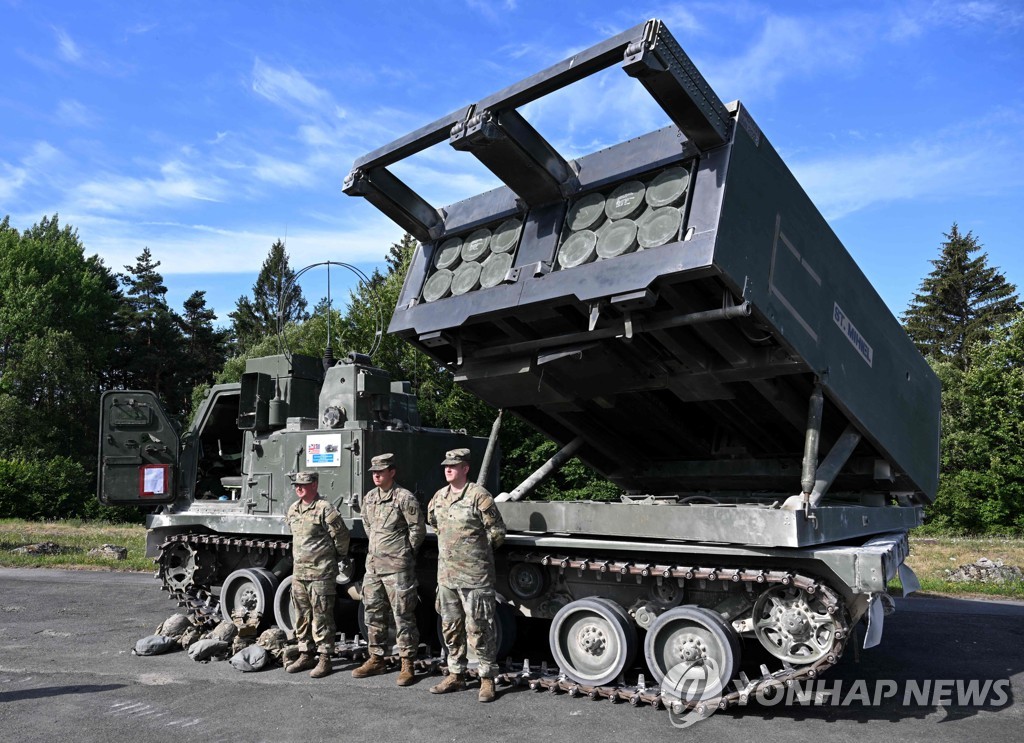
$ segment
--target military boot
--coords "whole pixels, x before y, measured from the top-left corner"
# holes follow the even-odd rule
[[[356,678],[361,678],[378,675],[385,673],[387,669],[387,665],[382,656],[374,655],[370,655],[366,662],[352,671],[352,676]]]
[[[429,689],[430,693],[437,694],[442,694],[461,690],[465,688],[465,682],[464,675],[460,673],[449,673],[440,683],[434,686]]]
[[[316,657],[311,653],[302,651],[296,660],[286,666],[285,670],[289,673],[295,673],[314,668],[317,664]]]
[[[319,655],[319,662],[313,670],[309,674],[311,678],[321,678],[331,674],[333,670],[331,663],[330,655],[323,653]]]
[[[480,688],[478,694],[478,701],[484,703],[492,702],[496,697],[495,686],[495,682],[493,678],[480,678]]]
[[[414,660],[411,658],[401,658],[401,670],[397,678],[396,682],[398,686],[407,686],[413,684],[415,680]]]

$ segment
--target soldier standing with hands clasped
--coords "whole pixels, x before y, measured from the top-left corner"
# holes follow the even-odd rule
[[[296,617],[295,633],[300,653],[299,658],[286,667],[286,672],[295,673],[312,668],[310,677],[319,678],[332,673],[330,658],[334,651],[335,635],[334,609],[339,561],[347,557],[350,540],[349,532],[338,510],[318,494],[319,473],[315,471],[301,471],[294,476],[293,483],[298,500],[289,507],[285,518],[292,534],[293,569],[292,602]],[[313,652],[314,647],[319,656],[319,664]]]
[[[478,674],[480,678],[479,702],[490,702],[495,699],[496,647],[495,612],[495,572],[493,550],[504,542],[505,525],[492,497],[484,487],[468,481],[470,466],[470,449],[461,448],[448,451],[442,463],[447,486],[437,491],[428,505],[428,521],[436,530],[438,545],[438,583],[436,608],[442,619],[442,630],[448,654],[448,674],[443,681],[429,689],[435,695],[465,689],[465,673],[467,669],[467,644],[473,648],[478,658]]]
[[[425,537],[424,516],[415,495],[395,483],[396,467],[393,454],[387,453],[372,458],[370,468],[375,486],[363,499],[361,507],[363,525],[369,540],[365,574],[362,585],[362,597],[370,657],[363,665],[351,671],[354,677],[359,678],[381,674],[387,669],[383,658],[388,637],[389,614],[395,618],[396,640],[401,661],[401,670],[397,679],[398,686],[411,685],[415,679],[414,664],[419,642],[415,613],[418,602],[415,557]]]

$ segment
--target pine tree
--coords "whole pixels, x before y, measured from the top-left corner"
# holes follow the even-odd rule
[[[222,368],[226,358],[227,332],[213,327],[217,316],[206,304],[205,291],[196,291],[183,303],[183,312],[179,319],[179,328],[183,336],[184,350],[182,377],[183,388],[182,392],[187,397],[191,397],[191,390],[198,386],[210,383],[218,371]]]
[[[1021,307],[1014,284],[1009,283],[998,269],[988,265],[986,253],[971,257],[983,248],[971,231],[962,236],[955,222],[942,245],[939,259],[930,261],[935,268],[923,281],[902,318],[905,329],[923,355],[936,360],[950,360],[960,368],[966,368],[971,343],[990,343],[996,330],[1005,329]]]
[[[253,299],[242,295],[236,302],[236,310],[228,314],[233,323],[233,334],[237,344],[243,351],[267,334],[276,333],[280,316],[282,326],[308,319],[307,302],[299,285],[294,282],[295,272],[290,268],[288,255],[282,241],[277,240],[272,246],[253,287]]]
[[[126,334],[123,350],[127,387],[151,390],[160,396],[171,412],[176,413],[183,409],[180,368],[182,355],[181,319],[166,303],[167,290],[161,274],[157,272],[160,262],[154,260],[148,246],[138,257],[135,266],[125,266],[127,273],[119,276],[125,288],[125,300],[123,311]]]

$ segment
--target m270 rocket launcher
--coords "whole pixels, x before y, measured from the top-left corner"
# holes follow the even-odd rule
[[[660,683],[700,645],[728,684],[739,668],[737,636],[754,636],[787,666],[786,679],[810,675],[837,661],[857,620],[869,618],[866,646],[879,642],[887,581],[902,569],[906,587],[915,583],[905,566],[907,529],[917,525],[937,489],[939,381],[743,105],[721,101],[662,23],[652,19],[358,158],[344,184],[346,194],[363,197],[419,241],[389,329],[452,370],[458,384],[487,402],[524,418],[575,455],[623,489],[620,504],[520,500],[537,477],[498,500],[511,533],[498,586],[518,613],[551,618],[551,649],[568,682],[611,695],[641,626],[647,667]],[[583,157],[565,157],[529,122],[527,104],[614,66],[647,90],[671,124]],[[504,185],[445,207],[430,203],[392,172],[392,165],[443,142],[486,166]],[[593,634],[616,638],[622,652],[594,651]],[[746,679],[746,694],[767,681]]]

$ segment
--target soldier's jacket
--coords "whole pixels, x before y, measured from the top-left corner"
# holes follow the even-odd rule
[[[366,572],[381,575],[387,575],[413,568],[415,556],[425,537],[425,523],[423,513],[415,496],[409,491],[396,485],[388,492],[376,487],[370,490],[363,499],[361,508],[364,528],[369,538]]]
[[[439,550],[438,583],[449,588],[493,586],[495,579],[493,550],[504,542],[506,527],[492,497],[487,490],[471,481],[462,491],[453,491],[449,485],[437,491],[428,505],[427,521],[436,529]]]
[[[299,500],[292,504],[287,511],[286,520],[292,534],[293,573],[295,580],[334,580],[338,573],[338,561],[346,557],[349,549],[350,536],[343,519],[334,506],[319,496],[306,506]]]

